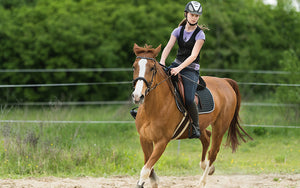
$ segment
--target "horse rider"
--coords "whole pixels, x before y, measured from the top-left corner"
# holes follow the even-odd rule
[[[160,63],[164,65],[166,60],[176,41],[177,41],[179,47],[176,58],[169,68],[171,69],[171,74],[175,76],[180,73],[182,76],[182,81],[184,86],[185,98],[185,106],[192,120],[192,133],[188,138],[199,138],[200,136],[198,109],[194,101],[195,93],[197,88],[197,84],[199,77],[199,71],[200,67],[199,62],[200,58],[199,54],[202,47],[205,41],[205,34],[203,30],[209,29],[204,26],[198,24],[199,17],[202,15],[202,7],[200,3],[196,1],[191,1],[186,4],[185,8],[184,13],[185,18],[181,21],[178,27],[174,29],[167,44],[164,49],[161,56]]]

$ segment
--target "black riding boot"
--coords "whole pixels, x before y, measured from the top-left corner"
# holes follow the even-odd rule
[[[130,113],[134,119],[136,119],[137,111],[136,109],[139,107],[136,107],[134,108],[131,110],[130,109]]]
[[[189,138],[199,138],[200,136],[199,120],[198,111],[197,107],[195,103],[193,103],[193,104],[187,107],[187,109],[193,122],[192,122],[191,126],[192,124],[192,130],[190,135],[190,131],[189,133]]]

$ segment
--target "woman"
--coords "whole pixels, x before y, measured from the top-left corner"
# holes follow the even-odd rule
[[[200,138],[200,133],[198,111],[196,104],[194,102],[195,93],[197,88],[197,84],[199,77],[199,67],[200,69],[199,61],[199,57],[200,51],[205,41],[205,35],[203,30],[207,28],[198,25],[199,16],[202,14],[202,7],[200,3],[196,1],[190,1],[186,6],[184,11],[185,19],[180,23],[178,28],[174,29],[168,42],[162,53],[160,63],[164,65],[167,58],[176,41],[178,42],[179,48],[177,53],[177,57],[170,67],[171,69],[171,74],[175,76],[180,73],[182,75],[182,79],[184,87],[185,97],[185,102],[186,108],[189,113],[192,120],[193,129],[192,130],[192,134],[188,137],[193,138]]]

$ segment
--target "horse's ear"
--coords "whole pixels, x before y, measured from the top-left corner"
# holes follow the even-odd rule
[[[155,49],[154,53],[154,57],[157,57],[158,54],[161,50],[161,44]]]
[[[139,50],[141,47],[139,46],[135,43],[134,44],[133,50],[136,56],[138,56]]]

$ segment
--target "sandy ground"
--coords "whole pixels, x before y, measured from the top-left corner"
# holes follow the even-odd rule
[[[81,178],[59,178],[53,177],[37,178],[15,179],[17,180],[9,179],[0,179],[0,188],[128,188],[126,187],[134,188],[137,181],[137,177],[125,176],[114,176],[116,177],[104,178],[100,177],[100,178],[85,177]],[[207,188],[276,188],[300,188],[300,173],[295,175],[217,175],[209,176],[207,183]],[[185,176],[181,177],[167,176],[161,176],[160,179],[160,188],[195,188],[201,176]],[[145,183],[145,188],[151,187],[149,181]]]

